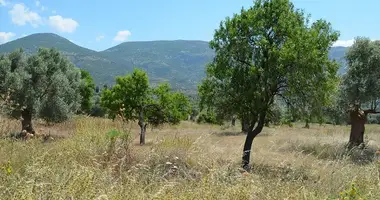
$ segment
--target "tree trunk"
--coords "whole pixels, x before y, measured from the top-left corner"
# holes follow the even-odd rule
[[[269,127],[270,121],[271,120],[266,119],[264,125],[265,127]]]
[[[140,145],[144,145],[145,143],[145,137],[147,124],[145,123],[144,118],[143,111],[140,111],[138,124],[140,128]]]
[[[250,157],[251,153],[252,145],[254,139],[262,130],[264,126],[265,120],[265,112],[260,115],[260,118],[256,127],[253,130],[255,123],[251,124],[249,128],[251,129],[248,132],[244,145],[242,160],[242,168],[246,170],[250,169],[249,168]]]
[[[21,131],[24,135],[21,136],[25,136],[27,132],[28,133],[35,134],[35,133],[34,129],[32,125],[32,114],[30,110],[28,109],[24,109],[21,113],[22,118],[21,122],[22,126],[22,130]]]
[[[351,126],[350,137],[348,145],[349,149],[350,148],[364,144],[364,134],[365,130],[366,114],[361,110],[354,110],[350,112]]]
[[[236,117],[234,116],[232,117],[231,126],[235,126],[236,124]]]
[[[248,121],[243,119],[241,120],[242,132],[247,134],[249,131],[249,123],[247,122]]]
[[[305,120],[305,124],[304,128],[305,128],[309,129],[310,127],[309,123],[309,119],[307,119]]]

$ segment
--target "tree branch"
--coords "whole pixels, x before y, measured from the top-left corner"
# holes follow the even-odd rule
[[[366,109],[368,110],[363,110],[365,114],[379,114],[380,112],[377,111],[373,109]]]
[[[252,64],[246,61],[239,59],[235,59],[235,60],[244,64],[248,66],[251,66]]]

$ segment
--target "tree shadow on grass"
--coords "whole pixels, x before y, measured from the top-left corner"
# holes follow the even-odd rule
[[[239,131],[225,131],[221,132],[215,132],[211,134],[221,137],[226,136],[246,136],[247,134],[243,132]],[[259,134],[258,133],[257,137],[264,136],[269,136],[273,134],[267,132],[263,132]]]
[[[302,154],[315,156],[317,159],[328,160],[345,160],[350,161],[355,164],[362,165],[370,164],[376,160],[376,153],[377,151],[375,147],[371,146],[366,146],[362,148],[355,147],[351,149],[347,149],[346,144],[332,144],[310,143],[306,143],[308,144],[303,143],[299,144],[293,142],[286,150],[291,151],[301,152]]]
[[[301,168],[295,168],[288,166],[275,166],[264,164],[253,164],[253,165],[250,170],[250,173],[256,174],[266,178],[273,179],[278,179],[282,181],[315,181],[319,178],[313,175],[305,169]]]
[[[215,132],[212,134],[220,137],[225,136],[244,136],[248,134],[241,132],[228,131],[224,131],[222,132]]]

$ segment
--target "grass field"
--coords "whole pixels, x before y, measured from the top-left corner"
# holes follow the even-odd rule
[[[124,124],[104,119],[78,117],[69,122],[48,127],[36,122],[37,132],[50,133],[52,138],[44,142],[41,138],[19,141],[6,137],[9,133],[19,131],[20,122],[2,119],[0,125],[0,167],[0,199],[157,199],[312,199],[339,199],[350,195],[355,199],[380,199],[380,162],[375,150],[380,149],[380,126],[367,125],[366,132],[367,149],[363,151],[355,151],[349,154],[343,148],[348,139],[349,126],[312,125],[310,129],[304,129],[300,123],[293,127],[282,126],[266,128],[254,141],[252,160],[253,168],[251,172],[242,172],[239,167],[245,135],[239,134],[239,127],[227,128],[223,130],[220,126],[200,125],[189,122],[184,122],[177,126],[167,126],[160,129],[149,129],[147,133],[147,144],[143,146],[138,145],[138,128],[136,124]],[[109,133],[113,129],[118,131]]]

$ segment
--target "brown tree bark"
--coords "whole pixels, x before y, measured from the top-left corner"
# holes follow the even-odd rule
[[[234,116],[232,117],[231,126],[235,126],[236,122],[236,117]]]
[[[350,111],[350,125],[351,123],[350,138],[348,143],[348,147],[351,148],[359,146],[364,144],[365,122],[366,123],[367,121],[367,115],[370,113],[374,114],[375,113],[379,113],[374,110],[364,110],[364,111],[357,107],[351,110]]]
[[[140,145],[144,145],[145,143],[145,137],[147,124],[145,123],[143,111],[140,111],[139,115],[139,119],[138,124],[140,128]]]
[[[249,130],[244,144],[242,160],[242,168],[246,170],[249,170],[249,166],[251,151],[254,138],[261,132],[264,126],[266,113],[264,112],[260,114],[260,117],[257,123],[257,126],[254,129],[254,124],[255,126],[256,122],[252,122],[250,126],[249,125]]]
[[[35,134],[35,131],[32,124],[32,114],[30,110],[28,109],[23,109],[21,113],[22,120],[21,121],[22,128],[21,132],[25,134],[27,133],[34,134]],[[21,135],[24,136],[26,135]]]

